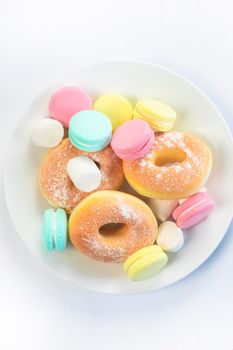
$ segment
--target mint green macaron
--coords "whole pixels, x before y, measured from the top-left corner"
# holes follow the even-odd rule
[[[111,139],[112,133],[112,126],[111,122],[107,116],[100,112],[93,110],[86,110],[78,113],[74,115],[71,119],[69,126],[69,137],[72,144],[77,148],[84,151],[91,152],[96,152],[101,150],[105,148],[109,143]]]
[[[58,251],[64,251],[66,247],[67,239],[67,215],[64,209],[57,209],[56,211],[53,209],[48,209],[44,211],[43,222],[43,241],[45,249],[50,252],[54,250],[54,248]]]

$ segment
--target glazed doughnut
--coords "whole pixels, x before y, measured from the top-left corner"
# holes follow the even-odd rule
[[[204,185],[210,173],[212,165],[212,158],[210,149],[204,142],[197,138],[185,133],[171,131],[163,134],[157,132],[154,144],[151,150],[145,157],[132,161],[123,160],[123,170],[126,178],[130,185],[140,194],[149,198],[166,199],[178,199],[187,197],[198,191],[199,188]]]
[[[72,182],[66,170],[68,161],[72,158],[80,156],[87,156],[99,164],[101,175],[101,181],[99,187],[95,190],[119,189],[123,179],[122,162],[115,154],[110,146],[101,151],[90,153],[79,150],[73,146],[67,138],[57,147],[48,152],[41,164],[39,178],[39,184],[41,192],[48,202],[55,207],[60,207],[65,209],[69,213],[77,204],[81,200],[86,197],[89,193],[78,190]]]
[[[141,200],[131,195],[116,191],[99,191],[91,194],[77,205],[72,212],[69,221],[69,236],[73,245],[84,254],[93,259],[106,262],[123,262],[134,252],[143,247],[153,244],[157,235],[157,221],[150,208]],[[104,225],[108,224],[118,224],[118,226],[109,228],[104,230]]]

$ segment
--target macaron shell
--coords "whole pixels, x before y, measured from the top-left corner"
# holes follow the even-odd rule
[[[72,86],[68,86],[60,89],[55,92],[52,96],[49,103],[49,115],[53,118],[59,120],[65,127],[69,127],[69,122],[72,116],[77,113],[83,110],[90,109],[92,108],[92,102],[91,98],[87,92],[81,88]]]
[[[111,138],[110,138],[105,142],[100,142],[99,144],[93,145],[85,144],[81,143],[74,139],[73,138],[71,133],[69,133],[69,138],[71,143],[77,148],[84,151],[91,152],[97,152],[107,147],[111,140]]]
[[[155,136],[153,132],[152,130],[151,135],[144,145],[138,150],[134,152],[130,152],[125,154],[119,153],[117,153],[118,157],[122,159],[129,160],[134,160],[142,157],[149,152],[153,145],[154,144]]]
[[[174,220],[176,221],[181,214],[197,203],[204,200],[209,200],[210,198],[207,192],[199,192],[195,194],[188,198],[175,209],[172,214]]]
[[[73,116],[70,122],[69,129],[69,134],[70,140],[74,146],[80,149],[86,151],[98,151],[106,147],[109,142],[111,138],[112,132],[112,126],[109,118],[100,112],[91,110],[87,110],[78,113]]]
[[[198,223],[207,217],[211,212],[215,206],[215,203],[210,199],[208,200],[204,200],[198,203],[197,203],[182,213],[178,218],[176,222],[179,227],[185,229],[190,227]]]
[[[55,243],[56,250],[59,251],[64,251],[66,247],[67,239],[67,216],[65,210],[59,208],[59,209],[56,210],[56,230],[54,239]]]
[[[176,119],[176,113],[172,108],[165,104],[160,101],[153,99],[149,99],[145,98],[140,100],[139,100],[136,105],[138,112],[155,118],[158,120],[168,122],[174,122]]]
[[[129,101],[124,97],[119,95],[104,95],[102,96],[101,96],[96,100],[94,104],[93,109],[101,112],[108,116],[112,124],[112,127],[113,131],[120,125],[128,120],[132,119],[132,114],[133,110],[131,105]]]
[[[150,245],[152,246],[147,246],[142,248],[138,250],[130,256],[128,257],[124,263],[124,271],[127,272],[131,266],[132,265],[139,259],[148,254],[154,254],[158,252],[160,252],[163,250],[157,245]]]
[[[118,127],[114,133],[112,138],[111,145],[115,153],[122,159],[127,159],[131,160],[139,158],[143,156],[148,153],[154,142],[155,136],[148,123],[142,120],[135,119],[127,122]]]
[[[161,121],[157,120],[152,117],[144,115],[138,112],[139,111],[135,108],[134,112],[133,113],[133,117],[136,119],[143,120],[149,123],[152,129],[155,130],[163,132],[165,132],[169,131],[173,128],[174,122],[169,122]]]
[[[138,281],[147,279],[152,277],[160,271],[166,264],[168,260],[167,255],[163,252],[157,252],[159,253],[152,254],[148,254],[139,259],[133,264],[130,267],[128,271],[128,276],[134,281]]]
[[[54,213],[53,209],[46,209],[43,216],[43,240],[44,248],[48,251],[52,252],[54,248],[53,228],[53,224],[52,226],[53,221],[53,217]]]

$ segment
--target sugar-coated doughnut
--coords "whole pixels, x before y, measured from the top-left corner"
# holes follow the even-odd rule
[[[133,161],[123,160],[123,170],[126,178],[130,185],[140,194],[150,198],[165,199],[178,199],[187,197],[198,191],[198,189],[204,185],[210,173],[212,165],[212,159],[211,152],[208,146],[198,138],[185,133],[177,132],[168,132],[163,134],[159,133],[156,135],[154,144],[150,152],[144,157]]]
[[[108,117],[102,113],[97,111],[91,110],[88,110],[77,113],[71,119],[69,127],[69,137],[72,144],[77,148],[84,151],[93,152],[99,151],[105,148],[109,143],[111,139],[112,135],[112,126],[110,121]]]
[[[133,110],[131,105],[129,101],[124,97],[119,95],[104,95],[102,96],[101,96],[96,100],[94,104],[93,109],[103,113],[108,116],[111,121],[113,131],[119,126],[123,123],[131,119],[132,119],[132,114]]]
[[[83,89],[79,87],[70,86],[66,86],[59,89],[53,94],[50,100],[49,105],[49,113],[50,117],[59,121],[66,127],[68,128],[71,117],[75,114],[83,110],[87,110],[92,108],[92,102],[91,98],[87,92]]]
[[[114,133],[112,138],[111,145],[114,151],[120,159],[133,160],[142,157],[149,152],[154,142],[155,138],[154,133],[151,129],[148,123],[142,120],[131,120],[126,122],[117,128]]]
[[[58,147],[48,152],[48,153],[42,161],[40,169],[39,182],[40,189],[42,194],[52,206],[57,207],[65,208],[67,212],[70,212],[77,204],[80,201],[88,195],[88,193],[78,190],[74,185],[67,172],[67,164],[70,159],[80,156],[85,156],[90,158],[99,165],[101,174],[101,182],[97,190],[112,189],[119,189],[123,179],[122,164],[121,160],[117,157],[110,146],[99,152],[90,153],[79,150],[73,146],[67,137]]]
[[[40,120],[33,126],[33,127],[31,131],[31,137],[34,143],[41,147],[50,148],[55,147],[55,146],[59,145],[63,138],[64,134],[64,129],[62,125],[59,121],[49,118],[45,118]]]
[[[55,246],[57,251],[62,251],[65,249],[67,240],[67,217],[66,212],[62,209],[58,208],[55,212],[54,209],[46,209],[44,213],[43,220],[43,240],[44,246],[47,251],[53,251]]]
[[[159,225],[158,234],[156,240],[157,244],[166,252],[174,253],[175,252],[179,251],[182,247],[184,243],[184,238],[182,230],[175,223],[171,221],[166,221]]]
[[[148,204],[152,210],[156,217],[158,219],[163,222],[167,220],[171,215],[173,211],[178,205],[179,204],[178,200],[162,200],[154,198],[150,198],[148,201]]]
[[[161,248],[157,245],[153,245],[151,246],[147,246],[140,249],[127,258],[124,264],[124,270],[133,281],[138,281],[147,279],[152,277],[156,274],[167,264],[168,258]]]
[[[198,223],[207,217],[211,213],[215,206],[215,202],[212,199],[207,192],[200,192],[193,195],[187,199],[174,210],[172,215],[178,226],[184,229],[192,226]]]
[[[153,130],[157,131],[161,131],[163,132],[171,130],[173,126],[176,119],[176,112],[172,108],[161,102],[157,100],[153,99],[143,98],[138,101],[135,108],[133,113],[133,117],[137,119],[142,119],[148,122]]]
[[[149,207],[144,202],[137,198],[128,194],[122,192],[112,191],[98,191],[90,195],[80,202],[72,211],[69,221],[69,236],[73,245],[84,254],[89,257],[100,261],[111,262],[123,262],[129,256],[142,247],[153,244],[156,238],[157,232],[157,221]],[[116,227],[113,226],[106,230],[106,225],[111,224],[120,224]]]
[[[67,164],[67,171],[72,181],[76,188],[82,191],[86,192],[90,192],[95,190],[100,186],[101,178],[101,173],[98,167],[92,159],[88,157],[84,156],[81,156],[70,159]]]

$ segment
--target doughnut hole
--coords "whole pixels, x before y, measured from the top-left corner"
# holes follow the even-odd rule
[[[164,166],[168,166],[174,164],[180,163],[184,161],[186,158],[186,153],[182,150],[179,148],[176,148],[172,149],[165,149],[157,151],[156,152],[154,160],[155,165],[160,167]]]
[[[100,169],[100,163],[96,161],[94,161],[94,162],[99,169]]]
[[[113,237],[118,239],[120,237],[124,236],[128,228],[128,227],[126,224],[122,223],[109,223],[104,225],[99,228],[99,234],[105,238],[110,238],[112,239]]]

